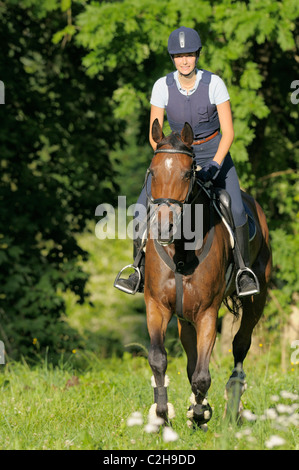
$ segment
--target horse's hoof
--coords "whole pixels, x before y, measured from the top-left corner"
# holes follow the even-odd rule
[[[191,405],[187,413],[187,417],[196,427],[200,427],[205,424],[211,419],[212,415],[212,409],[208,403],[205,399],[202,404],[199,404]]]
[[[247,387],[245,379],[246,376],[240,364],[236,366],[229,380],[226,385],[224,397],[227,402],[225,407],[224,418],[231,421],[241,424],[241,416],[242,406],[241,397]]]
[[[189,420],[187,420],[187,426],[191,429],[196,430],[200,429],[204,432],[206,432],[208,431],[208,427],[207,423],[197,426],[193,421]]]

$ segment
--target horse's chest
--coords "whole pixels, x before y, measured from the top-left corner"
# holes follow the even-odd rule
[[[195,313],[199,310],[201,305],[207,301],[205,300],[215,293],[215,289],[211,289],[210,284],[207,284],[204,280],[197,276],[182,276],[181,281],[173,279],[168,279],[164,284],[163,290],[161,289],[159,297],[164,306],[171,309],[175,313],[182,310],[183,314],[187,319],[192,318]]]

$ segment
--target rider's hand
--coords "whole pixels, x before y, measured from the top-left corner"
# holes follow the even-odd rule
[[[204,183],[210,181],[214,179],[218,173],[220,166],[217,162],[213,160],[213,161],[209,163],[200,170],[196,172],[196,177]]]

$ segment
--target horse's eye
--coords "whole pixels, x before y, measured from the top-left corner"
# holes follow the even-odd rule
[[[149,171],[150,175],[151,174],[153,180],[155,178],[155,174],[154,170],[150,168]]]
[[[186,180],[190,180],[192,173],[192,172],[193,171],[189,170],[185,172],[183,176],[184,179]]]

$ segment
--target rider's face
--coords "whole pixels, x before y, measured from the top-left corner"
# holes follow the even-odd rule
[[[175,54],[174,57],[174,62],[177,69],[182,75],[187,75],[191,73],[194,69],[196,64],[196,54],[195,52],[193,53]]]

